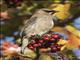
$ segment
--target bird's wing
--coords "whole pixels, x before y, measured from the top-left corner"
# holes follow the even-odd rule
[[[26,28],[30,25],[34,24],[37,18],[38,17],[31,17],[22,28],[20,33],[20,37],[23,37],[24,36],[24,32],[25,28]]]
[[[34,24],[36,22],[37,18],[38,17],[31,17],[27,22],[24,27],[26,28],[30,25]]]
[[[35,20],[36,22],[36,17],[33,17],[29,19],[26,23],[21,30],[20,34],[21,40],[21,46],[23,42],[24,32],[25,28],[28,28],[28,26],[34,24]]]

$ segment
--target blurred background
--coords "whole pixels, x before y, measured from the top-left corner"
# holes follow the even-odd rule
[[[45,8],[54,9],[60,11],[60,12],[55,14],[56,17],[57,15],[58,21],[57,19],[56,25],[62,26],[66,25],[71,24],[71,26],[73,25],[76,29],[80,31],[80,1],[78,0],[0,0],[0,27],[1,25],[0,30],[0,48],[5,42],[9,42],[6,44],[10,45],[10,43],[15,43],[12,45],[15,45],[20,38],[19,32],[20,33],[21,26],[23,26],[23,22],[31,17],[34,12],[36,9]],[[0,54],[2,57],[2,53],[1,51]],[[0,49],[2,51],[1,48]],[[77,21],[74,21],[75,20]]]

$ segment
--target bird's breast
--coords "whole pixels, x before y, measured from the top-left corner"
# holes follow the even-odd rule
[[[30,36],[32,34],[40,34],[40,35],[45,33],[49,31],[51,28],[52,30],[53,25],[54,27],[53,19],[51,17],[45,16],[40,16],[42,17],[38,17],[35,21],[36,22],[28,26],[25,30],[26,34]]]
[[[54,25],[53,19],[50,17],[44,16],[40,18],[39,18],[36,23],[38,23],[36,25],[40,26],[37,28],[48,29],[49,29],[53,27]]]

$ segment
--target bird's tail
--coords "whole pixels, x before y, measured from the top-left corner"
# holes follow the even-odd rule
[[[21,52],[24,53],[25,48],[27,48],[27,46],[29,42],[28,43],[28,38],[24,37],[23,37],[22,41],[23,39],[22,44]]]
[[[21,31],[20,31],[21,44],[20,45],[22,48],[21,48],[21,53],[23,53],[24,47],[26,44],[24,43],[27,42],[28,40],[27,38],[24,38],[24,29],[25,29],[25,27],[21,28]],[[26,40],[25,39],[26,39]],[[25,41],[25,42],[24,42]]]

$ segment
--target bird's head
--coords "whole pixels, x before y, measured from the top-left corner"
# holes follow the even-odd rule
[[[57,12],[59,12],[54,10],[43,8],[41,9],[40,9],[36,12],[41,13],[47,13],[51,15]]]

